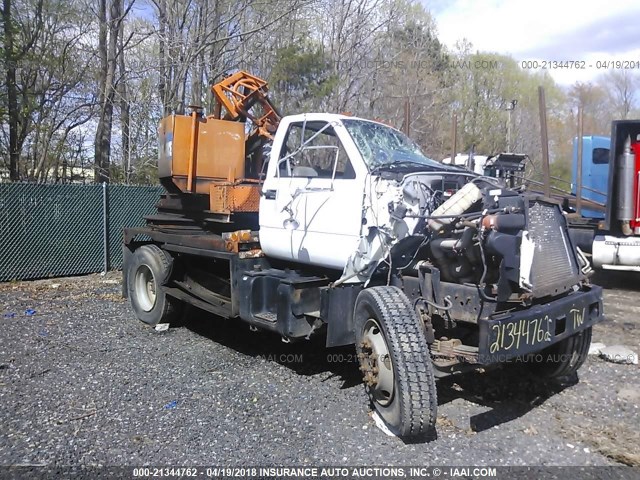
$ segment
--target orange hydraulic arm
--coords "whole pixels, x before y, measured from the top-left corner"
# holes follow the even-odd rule
[[[227,120],[241,120],[250,119],[256,128],[251,132],[250,137],[257,135],[265,138],[272,139],[280,120],[281,116],[267,96],[268,87],[267,82],[244,71],[240,71],[212,86],[212,91],[216,98],[213,116],[218,119]]]
[[[260,177],[265,163],[263,147],[272,140],[281,117],[266,95],[268,90],[266,81],[241,70],[211,87],[215,98],[214,114],[204,117],[200,107],[194,107],[191,115],[173,115],[163,118],[160,123],[159,134],[161,147],[159,153],[158,174],[163,184],[171,194],[189,193],[209,196],[209,210],[226,218],[236,212],[257,213],[260,196]],[[252,122],[251,130],[247,136],[245,122]]]

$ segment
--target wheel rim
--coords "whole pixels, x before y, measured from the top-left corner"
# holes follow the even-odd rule
[[[360,358],[361,362],[361,369],[364,376],[364,380],[368,387],[375,401],[381,405],[386,407],[392,401],[394,393],[395,381],[392,361],[383,331],[376,319],[369,318],[363,327]]]
[[[139,305],[143,310],[148,312],[153,309],[156,301],[156,284],[155,279],[151,270],[148,266],[143,264],[138,267],[135,277],[135,290]]]

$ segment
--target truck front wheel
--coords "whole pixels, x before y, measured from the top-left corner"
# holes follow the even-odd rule
[[[406,295],[398,287],[382,286],[365,289],[358,296],[355,307],[356,350],[364,380],[365,388],[374,407],[393,433],[404,439],[429,439],[434,437],[437,412],[437,395],[432,363],[423,327]]]
[[[542,377],[549,378],[567,377],[575,374],[587,358],[592,336],[592,326],[581,331],[542,350],[539,354],[534,356],[534,362],[530,364],[532,372]]]
[[[128,292],[132,307],[137,317],[142,321],[153,326],[159,323],[170,323],[178,319],[183,306],[181,302],[166,295],[161,287],[169,278],[172,262],[170,256],[156,245],[148,244],[137,248],[132,257],[127,276]]]

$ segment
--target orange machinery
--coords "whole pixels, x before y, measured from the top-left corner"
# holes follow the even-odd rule
[[[265,81],[241,70],[212,87],[215,103],[213,115],[204,116],[200,107],[193,107],[190,115],[171,115],[162,119],[159,128],[159,156],[158,169],[160,180],[169,193],[202,194],[209,196],[209,208],[213,213],[230,214],[237,212],[257,212],[259,203],[259,178],[262,168],[262,146],[271,140],[281,117],[267,97],[268,86]],[[248,129],[247,121],[253,125]]]

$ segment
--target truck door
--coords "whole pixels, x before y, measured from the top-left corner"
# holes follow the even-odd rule
[[[608,137],[596,136],[583,136],[582,175],[582,182],[583,186],[582,193],[583,198],[594,201],[601,204],[606,204],[608,200],[607,196],[608,186],[610,140]],[[577,195],[577,138],[574,138],[573,151],[572,180],[572,194]],[[604,218],[604,213],[589,209],[583,208],[582,215],[591,218]]]
[[[280,126],[286,128],[285,134],[274,142],[268,174],[264,184],[260,208],[260,234],[262,249],[269,255],[298,262],[340,269],[344,268],[348,258],[356,248],[362,226],[363,188],[366,167],[352,160],[348,154],[343,141],[348,134],[340,122],[321,120],[312,121],[303,119]]]

